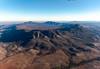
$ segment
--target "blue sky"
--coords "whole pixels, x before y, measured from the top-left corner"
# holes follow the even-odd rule
[[[31,20],[35,21],[36,19],[36,21],[41,20],[39,21],[46,20],[53,20],[58,21],[62,20],[66,21],[70,20],[69,21],[73,20],[84,21],[92,20],[95,21],[99,21],[100,19],[99,20],[100,16],[100,0],[0,0],[0,21],[20,21],[27,20],[25,21]]]

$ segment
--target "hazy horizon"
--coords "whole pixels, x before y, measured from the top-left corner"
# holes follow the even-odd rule
[[[50,21],[52,22],[61,23],[65,23],[78,24],[100,24],[100,21]],[[20,23],[28,22],[28,23],[31,21],[4,21],[0,21],[0,25],[4,25],[15,24],[22,24]],[[31,22],[36,23],[44,23],[49,21],[32,21]]]

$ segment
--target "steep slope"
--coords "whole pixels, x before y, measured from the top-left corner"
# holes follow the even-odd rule
[[[69,24],[53,22],[49,21],[50,22],[40,23],[42,24],[30,22],[24,22],[26,23],[12,25],[6,28],[3,28],[1,32],[0,43],[0,51],[1,49],[0,56],[0,68],[5,69],[44,69],[98,69],[100,64],[100,36],[98,32],[100,30],[94,28],[86,27],[86,25],[72,24],[69,23]]]

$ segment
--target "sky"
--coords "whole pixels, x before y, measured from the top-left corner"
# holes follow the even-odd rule
[[[0,21],[100,21],[100,0],[0,0]]]

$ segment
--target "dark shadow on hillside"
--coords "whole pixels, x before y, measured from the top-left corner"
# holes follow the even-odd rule
[[[22,45],[24,45],[30,41],[33,37],[32,34],[34,33],[30,32],[25,32],[24,30],[20,30],[12,29],[11,30],[7,30],[3,32],[2,33],[0,40],[0,42],[14,42],[21,41],[22,43]]]

